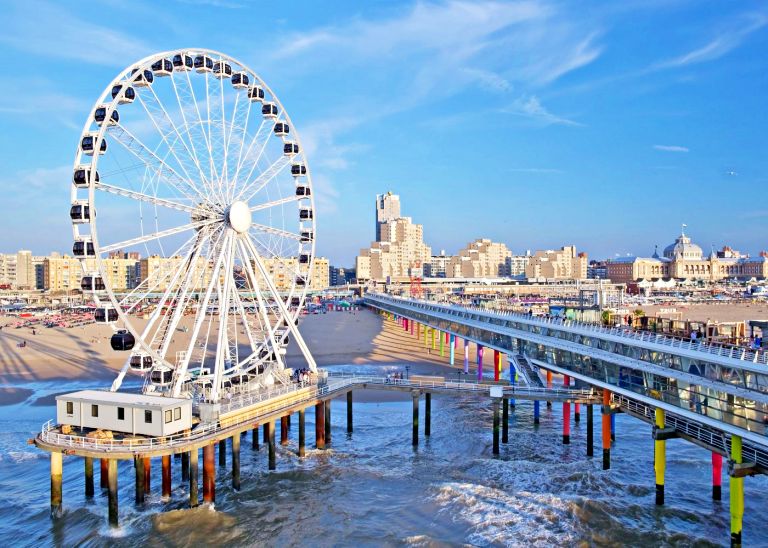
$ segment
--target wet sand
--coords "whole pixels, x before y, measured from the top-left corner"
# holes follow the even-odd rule
[[[13,387],[0,387],[0,406],[13,405],[24,401],[33,394],[33,390],[25,388]]]

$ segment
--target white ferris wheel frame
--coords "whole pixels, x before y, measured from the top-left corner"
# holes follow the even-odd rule
[[[102,291],[93,290],[91,294],[98,307],[103,305],[99,293],[106,294],[110,305],[117,311],[118,319],[135,338],[136,347],[151,357],[155,367],[172,369],[174,377],[171,389],[166,391],[167,395],[179,396],[184,382],[188,380],[187,369],[192,359],[192,351],[207,314],[213,291],[218,293],[219,325],[216,346],[214,371],[210,375],[212,382],[210,399],[217,401],[221,394],[222,381],[226,373],[241,369],[244,364],[236,362],[225,371],[225,354],[229,355],[227,333],[231,304],[235,305],[242,317],[252,351],[251,358],[255,355],[254,338],[247,325],[247,316],[237,288],[232,289],[233,279],[232,269],[238,256],[242,261],[246,279],[250,281],[259,309],[256,315],[263,330],[267,330],[273,358],[279,368],[283,367],[276,331],[281,325],[287,327],[281,340],[285,341],[288,333],[293,336],[312,371],[316,371],[316,364],[296,326],[296,322],[309,290],[315,259],[316,233],[316,212],[313,192],[306,196],[290,196],[250,207],[250,200],[298,156],[306,170],[301,183],[311,190],[311,174],[300,136],[278,97],[260,76],[243,63],[221,52],[199,48],[187,48],[150,55],[129,66],[110,82],[89,112],[76,151],[73,170],[88,165],[88,201],[90,216],[86,223],[73,223],[73,236],[76,241],[82,237],[80,226],[89,226],[89,239],[85,239],[86,254],[81,258],[83,274],[96,274],[87,262],[94,260],[106,289]],[[198,207],[111,185],[108,181],[96,182],[101,145],[114,126],[109,121],[129,88],[133,89],[143,108],[142,114],[149,117],[168,149],[165,155],[176,154],[175,145],[168,144],[169,135],[164,135],[141,97],[139,88],[133,85],[133,72],[141,74],[157,61],[168,60],[179,54],[194,57],[202,55],[216,62],[236,66],[264,90],[264,94],[277,106],[279,115],[272,121],[289,123],[293,134],[291,141],[299,145],[299,154],[289,157],[279,169],[275,165],[286,157],[281,157],[258,175],[251,186],[251,177],[269,141],[274,137],[270,123],[263,119],[246,152],[246,157],[265,126],[267,132],[260,154],[254,162],[246,179],[248,185],[235,197],[233,188],[227,188],[222,176],[216,181],[219,174],[210,172],[209,189],[195,188],[193,180],[180,175],[118,123],[116,132],[122,132],[123,139],[129,134],[128,144],[116,138],[110,139],[112,147],[121,145],[141,160],[138,153],[128,148],[137,142],[144,154],[150,154],[154,168],[145,160],[145,170],[154,169],[157,180],[163,179],[182,194],[197,192],[198,197],[206,204],[214,202],[223,209],[215,211],[220,217],[194,221],[178,227],[146,234],[142,219],[141,236],[117,243],[101,246],[99,240],[96,196],[98,190],[121,196],[152,205],[194,214]],[[190,288],[188,283],[173,295],[168,294],[177,286],[175,279],[170,282],[143,332],[136,328],[123,304],[113,289],[104,262],[110,252],[191,230],[195,233],[177,251],[183,250],[193,239],[200,240],[190,246],[184,259],[198,261],[206,244],[210,247],[220,246],[217,256],[206,257],[213,265],[210,282],[206,283],[205,297],[198,300],[198,311],[188,349],[179,368],[167,358],[168,339],[163,340],[161,348],[155,350],[147,339],[149,330],[162,314],[170,296],[177,302],[176,310],[167,313],[169,326],[177,327],[181,309],[192,301],[186,300],[186,293]],[[276,227],[251,222],[254,228],[265,234],[298,240],[298,254],[309,254],[306,273],[300,272],[302,266],[297,258],[297,269],[286,297],[282,296],[271,277],[251,234],[238,234],[228,223],[226,207],[236,199],[245,201],[250,208],[251,213],[295,201],[297,216],[302,205],[309,203],[312,218],[299,220],[299,235]],[[210,101],[208,87],[210,75],[206,71],[199,75],[193,70],[184,70],[199,119],[190,123],[199,122],[201,131],[208,147],[210,169],[217,167],[223,171],[227,169],[226,157],[230,142],[226,140],[226,116],[224,108],[224,80],[230,80],[230,75],[218,79],[221,84],[221,120],[224,139],[224,165],[215,166],[210,106],[207,111],[208,121],[203,120],[190,77],[206,78],[206,101]],[[176,134],[173,141],[180,141],[199,169],[202,183],[207,179],[197,158],[198,151],[192,141],[191,126],[184,127],[193,150],[190,151],[184,139],[152,87],[157,80],[149,86]],[[242,130],[236,177],[240,170],[244,144],[252,135],[246,135],[248,119],[253,101],[249,101],[245,124]],[[129,356],[111,388],[118,391],[129,368]],[[83,137],[94,136],[92,155],[85,154],[81,145]],[[187,123],[176,83],[172,73],[170,77],[183,120]],[[105,120],[99,126],[94,119],[95,110],[102,106],[106,107]],[[72,184],[71,195],[73,205],[79,201],[78,187]],[[305,224],[313,236],[308,243],[302,239],[301,232],[305,230]],[[233,124],[230,128],[230,139],[235,129],[234,124],[237,108],[236,102],[232,112]],[[188,266],[187,276],[196,276],[197,266]],[[93,244],[94,256],[89,256],[87,252],[88,240]],[[306,280],[301,288],[296,282],[296,273]],[[118,94],[112,98],[112,89],[118,85],[122,86]],[[269,311],[277,316],[274,325],[268,318]],[[298,297],[298,305],[292,313],[289,308]],[[262,282],[267,286],[263,296],[258,281]],[[209,135],[205,135],[204,123],[208,123]],[[175,188],[186,182],[190,188]],[[181,275],[184,269],[180,268],[173,277]],[[224,287],[219,287],[222,270]],[[209,334],[213,319],[212,315],[209,320]],[[147,296],[154,289],[147,286]],[[110,322],[114,332],[117,322]],[[229,302],[234,295],[236,303]],[[271,308],[267,304],[269,300],[273,301]],[[251,188],[256,185],[260,186],[251,192]],[[206,268],[202,268],[204,280]],[[218,224],[219,228],[208,229]],[[177,158],[177,164],[184,166]],[[222,296],[225,304],[222,310]],[[238,338],[235,332],[235,346]]]

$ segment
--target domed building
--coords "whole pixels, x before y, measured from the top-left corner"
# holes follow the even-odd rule
[[[751,258],[725,245],[720,251],[713,251],[706,257],[701,247],[692,242],[691,238],[685,234],[683,224],[683,230],[673,243],[664,248],[662,256],[655,252],[652,257],[624,257],[608,261],[606,265],[607,278],[616,283],[627,283],[647,280],[652,281],[668,279],[676,279],[682,281],[692,280],[717,281],[728,278],[745,279],[768,279],[768,253],[763,252],[756,258]]]

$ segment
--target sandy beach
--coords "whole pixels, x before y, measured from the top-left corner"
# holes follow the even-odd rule
[[[12,385],[21,383],[53,381],[57,380],[111,382],[124,363],[128,353],[113,351],[109,345],[110,327],[95,324],[71,328],[36,328],[34,336],[30,328],[14,328],[17,318],[3,317],[0,322],[4,327],[0,332],[0,386],[0,404],[13,403],[27,397]],[[448,365],[448,350],[445,344],[445,357],[440,357],[439,349],[428,352],[423,343],[391,322],[384,322],[382,317],[368,310],[361,310],[354,313],[340,312],[303,316],[300,322],[300,329],[318,365],[387,365],[403,369],[406,364],[413,366],[414,372],[435,373]],[[288,348],[287,361],[290,367],[303,367],[305,362],[293,340]],[[462,364],[463,346],[457,347],[457,363]],[[476,352],[473,345],[471,349],[472,365]],[[25,341],[26,348],[17,345]]]

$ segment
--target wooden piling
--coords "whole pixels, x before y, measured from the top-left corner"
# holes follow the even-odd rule
[[[63,453],[55,451],[51,451],[50,469],[51,491],[51,517],[56,518],[62,514],[62,492],[63,470]]]
[[[199,502],[198,484],[199,462],[198,448],[193,448],[189,454],[189,489],[190,507],[197,507]]]
[[[93,457],[85,457],[84,460],[85,491],[85,497],[90,498],[94,496],[94,474]]]
[[[204,503],[211,504],[215,502],[215,475],[216,473],[214,460],[215,458],[215,442],[213,442],[203,447],[203,499]]]
[[[347,407],[347,433],[350,434],[353,432],[353,397],[351,389],[346,395]]]
[[[118,506],[118,480],[117,459],[108,459],[108,522],[111,527],[119,527]]]
[[[305,409],[300,409],[298,413],[299,415],[299,423],[298,446],[298,457],[305,457]]]
[[[240,434],[236,433],[232,438],[232,486],[234,490],[239,491],[241,487],[240,472],[240,449],[241,443]]]
[[[162,473],[161,475],[162,479],[161,483],[162,485],[161,494],[162,498],[166,500],[170,499],[171,495],[171,480],[172,476],[171,463],[171,455],[163,455],[161,463],[162,467]]]

